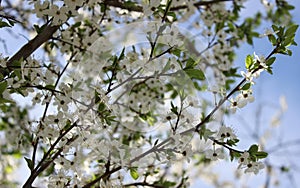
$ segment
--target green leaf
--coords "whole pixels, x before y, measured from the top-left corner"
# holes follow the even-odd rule
[[[40,33],[40,29],[38,25],[36,24],[33,25],[33,26],[35,30],[38,34]]]
[[[295,35],[291,35],[293,36],[287,36],[287,38],[283,41],[282,45],[286,47],[288,47],[293,44],[294,44],[294,39]]]
[[[251,146],[248,151],[251,155],[251,153],[256,153],[258,150],[258,145],[255,144],[251,145]]]
[[[0,95],[6,90],[7,86],[7,82],[1,82],[0,85]]]
[[[205,80],[205,76],[203,72],[204,71],[202,71],[198,69],[186,69],[184,70],[187,75],[192,79],[203,80]]]
[[[14,101],[8,100],[1,97],[0,98],[0,104],[5,103],[10,103],[14,104],[16,102]]]
[[[275,62],[276,58],[277,57],[273,57],[269,58],[266,62],[266,65],[269,66],[270,66]]]
[[[106,107],[104,103],[102,102],[100,102],[98,107],[98,111],[99,113],[104,111]]]
[[[10,26],[14,26],[14,25],[16,22],[12,20],[8,20],[8,21],[10,25]]]
[[[287,51],[287,55],[292,56],[292,51],[289,49],[285,50]]]
[[[69,129],[73,124],[72,123],[69,119],[67,119],[66,124],[63,129],[65,131]]]
[[[168,181],[164,181],[162,184],[163,187],[167,188],[175,186],[177,183],[175,182]]]
[[[99,94],[95,89],[95,104],[96,104],[101,100],[99,96]]]
[[[239,141],[239,139],[229,139],[231,140],[227,140],[226,144],[230,146],[236,146],[236,145]]]
[[[28,158],[24,157],[25,161],[26,159],[27,165],[31,171],[32,170],[34,169],[34,168],[32,160]]]
[[[252,56],[251,55],[247,55],[247,56],[245,60],[245,65],[247,69],[250,69],[254,61]]]
[[[261,151],[260,152],[256,152],[255,155],[258,159],[262,159],[267,157],[268,155],[268,153]]]
[[[278,26],[274,25],[272,25],[272,28],[274,32],[280,31],[279,30]]]
[[[0,28],[5,27],[12,27],[6,22],[0,21]]]
[[[268,67],[270,68],[267,68],[267,72],[272,75],[273,74],[272,67]]]
[[[192,58],[188,58],[186,65],[187,66],[183,69],[192,69],[197,65],[196,61]]]
[[[137,168],[131,168],[130,170],[130,174],[133,179],[136,180],[139,178],[139,175],[137,171]]]
[[[234,158],[238,158],[242,155],[241,154],[232,150],[230,150],[230,159],[232,162]]]
[[[247,83],[240,89],[243,90],[247,90],[251,87],[251,83]]]
[[[171,53],[178,57],[180,57],[181,53],[181,50],[177,48],[175,48],[171,50]]]
[[[172,112],[177,115],[178,115],[178,108],[176,105],[175,107],[172,101],[171,102],[171,112]]]
[[[200,139],[204,138],[204,139],[206,142],[209,138],[210,137],[217,132],[211,131],[211,130],[206,128],[205,126],[201,126],[201,128],[199,132]]]
[[[125,51],[125,47],[123,47],[122,51],[118,59],[119,62],[121,60],[124,59],[125,55],[124,56]]]
[[[176,20],[176,16],[175,12],[167,12],[167,15],[173,17],[174,20]]]
[[[286,37],[295,35],[296,32],[299,26],[300,25],[293,25],[291,26],[286,30],[285,35]]]
[[[268,35],[268,38],[270,42],[271,42],[273,46],[276,46],[277,42],[276,38],[273,34],[269,34],[271,35]]]

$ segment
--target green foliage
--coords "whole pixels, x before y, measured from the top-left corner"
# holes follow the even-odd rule
[[[34,166],[32,160],[26,157],[23,158],[25,159],[27,163],[27,167],[28,166],[30,170],[33,170]]]
[[[8,82],[4,81],[0,83],[0,96],[7,88],[7,83]]]
[[[184,69],[185,73],[187,73],[187,74],[191,79],[204,80],[205,80],[205,76],[203,72],[204,71],[202,71],[198,69]]]
[[[266,61],[266,65],[270,67],[275,61],[276,59],[276,57],[272,57],[270,58]]]
[[[234,159],[238,159],[241,155],[239,152],[232,150],[230,150],[230,160],[233,161]]]
[[[172,111],[175,115],[179,115],[178,108],[176,105],[175,107],[172,101],[171,102],[171,113]]]
[[[72,124],[71,120],[68,119],[66,122],[66,124],[63,129],[65,131],[69,129],[73,124]]]
[[[245,60],[245,64],[247,69],[250,69],[254,63],[255,62],[253,56],[249,55],[248,54]]]
[[[228,146],[236,146],[239,141],[239,139],[229,139],[231,140],[227,140],[226,143]]]
[[[246,91],[250,89],[251,85],[251,83],[246,83],[241,89],[241,90],[245,90]]]
[[[288,47],[291,45],[297,45],[297,44],[294,39],[295,39],[295,34],[299,26],[300,25],[292,25],[286,28],[287,27],[272,25],[272,28],[277,37],[276,42],[275,44],[274,40],[273,38],[271,42],[273,46],[276,46],[276,53],[292,56],[292,52]]]
[[[37,33],[37,34],[41,33],[44,29],[45,27],[46,29],[47,24],[48,23],[45,24],[40,27],[39,25],[35,24],[33,26],[35,30]]]
[[[204,139],[206,141],[210,138],[217,132],[213,131],[209,130],[211,129],[206,128],[206,126],[201,126],[200,130],[199,131],[200,140]]]
[[[290,25],[292,22],[292,16],[290,12],[295,8],[294,6],[288,3],[288,1],[284,0],[277,0],[275,1],[276,5],[275,8],[271,9],[267,12],[267,19],[271,20],[271,22],[277,24],[281,24]]]
[[[258,145],[254,144],[252,145],[251,145],[249,149],[248,150],[248,151],[250,155],[251,160],[255,162],[259,159],[262,159],[267,157],[268,155],[268,153],[262,151],[258,151]]]
[[[138,173],[137,168],[132,167],[131,169],[130,167],[130,174],[133,179],[136,180],[139,178],[139,174]]]
[[[8,23],[1,20],[0,21],[0,28],[7,27],[12,27],[14,24],[14,22],[10,21]]]
[[[101,121],[102,122],[108,124],[106,125],[110,125],[113,123],[111,122],[116,122],[115,118],[117,117],[113,115],[112,116],[111,110],[107,108],[106,104],[104,102],[101,98],[100,94],[95,90],[95,104],[97,104],[98,105],[97,110],[97,114]]]

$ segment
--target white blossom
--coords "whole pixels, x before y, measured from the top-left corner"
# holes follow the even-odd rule
[[[247,169],[245,169],[245,173],[251,173],[258,174],[259,171],[263,169],[264,169],[265,165],[261,162],[251,162],[247,164]]]
[[[225,157],[225,156],[222,149],[220,148],[218,148],[214,150],[212,149],[207,150],[205,153],[206,158],[211,159],[213,161],[215,161],[219,159],[224,159]]]
[[[216,139],[219,140],[229,139],[230,140],[235,139],[237,138],[235,134],[233,132],[232,128],[224,126],[221,126],[217,134]]]

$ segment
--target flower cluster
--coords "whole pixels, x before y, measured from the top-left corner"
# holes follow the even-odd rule
[[[254,100],[254,95],[253,97],[252,92],[249,88],[249,90],[242,90],[234,99],[230,99],[230,104],[231,102],[230,108],[231,112],[235,113],[238,108],[241,108],[245,107],[248,103],[252,103]]]
[[[239,161],[239,165],[238,168],[240,169],[245,168],[244,172],[247,173],[251,173],[258,174],[259,171],[263,169],[264,169],[265,166],[262,162],[258,161],[258,162],[251,160],[249,152],[244,152],[239,158],[238,163]]]
[[[255,55],[247,55],[246,62],[247,73],[242,73],[243,80],[229,93],[238,74],[233,65],[235,54],[234,49],[246,40],[249,44],[256,35],[252,30],[255,23],[250,19],[240,20],[239,12],[245,0],[223,1],[170,0],[164,1],[152,0],[138,1],[32,0],[28,1],[16,1],[17,6],[8,4],[0,8],[7,9],[19,18],[29,18],[29,13],[35,14],[34,19],[23,19],[21,26],[30,33],[35,29],[35,36],[14,55],[9,58],[0,57],[0,115],[1,143],[0,158],[4,161],[2,175],[18,164],[9,161],[13,156],[17,162],[26,153],[25,160],[30,171],[28,181],[22,186],[31,188],[34,180],[45,175],[49,187],[103,187],[132,186],[125,183],[126,169],[137,184],[154,187],[171,186],[183,187],[189,184],[186,174],[187,167],[182,164],[182,171],[170,172],[169,167],[174,163],[195,162],[200,165],[206,165],[207,159],[214,161],[225,159],[227,152],[232,159],[239,159],[239,168],[257,174],[264,166],[259,160],[264,158],[268,155],[253,144],[245,153],[232,148],[239,142],[232,128],[223,125],[215,132],[205,127],[225,119],[222,109],[224,102],[230,99],[232,112],[254,101],[252,93],[253,78],[258,77],[263,70],[271,71],[270,65],[275,61],[270,57],[275,53],[292,53],[276,42],[288,39],[284,44],[288,46],[295,43],[293,39],[297,27],[293,26],[278,41],[273,35],[283,35],[283,27],[274,27],[276,32],[266,33],[273,46],[282,47],[266,58]],[[211,103],[206,97],[199,97],[210,85],[211,80],[216,87],[210,90],[215,96],[215,103]],[[192,143],[201,141],[205,142],[205,150],[211,141],[213,148],[206,150],[204,158],[203,151],[195,152],[198,145]],[[0,27],[8,27],[7,23],[0,20]],[[12,26],[14,16],[6,18]],[[36,22],[27,28],[27,22]],[[33,55],[35,49],[40,47],[40,51]],[[223,98],[217,103],[217,96]],[[195,137],[198,132],[201,138]]]
[[[267,157],[267,153],[266,153],[262,151],[258,151],[258,146],[256,145],[252,145],[249,149],[248,151],[244,151],[244,152],[233,149],[231,146],[235,146],[239,141],[234,133],[230,127],[223,126],[222,125],[216,135],[215,134],[215,132],[206,131],[208,135],[211,135],[210,138],[213,142],[213,149],[208,149],[205,153],[205,157],[213,161],[215,161],[219,159],[223,159],[225,158],[225,154],[224,149],[228,148],[231,159],[232,161],[234,158],[238,159],[239,165],[238,164],[238,169],[245,169],[244,172],[247,173],[252,173],[257,174],[260,170],[264,169],[264,164],[260,161],[257,160]],[[217,144],[218,145],[222,147],[222,146],[225,148],[216,148]],[[215,135],[214,137],[211,136]]]

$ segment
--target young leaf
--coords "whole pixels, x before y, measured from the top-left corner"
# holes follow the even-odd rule
[[[32,160],[28,158],[24,157],[25,161],[26,159],[27,165],[31,171],[32,170],[34,169],[34,168]]]
[[[205,80],[205,76],[203,72],[201,70],[197,69],[186,69],[184,70],[188,76],[192,79],[195,78],[193,79],[201,80]]]
[[[293,25],[291,26],[287,29],[285,33],[286,37],[292,36],[295,35],[296,32],[299,26],[300,25]]]
[[[273,46],[276,46],[277,42],[277,41],[274,35],[273,34],[269,34],[271,35],[268,35],[268,38],[270,42],[271,42]]]
[[[230,151],[230,159],[232,162],[234,158],[238,158],[242,155],[241,154],[235,151],[231,150]]]
[[[119,62],[121,60],[124,59],[125,55],[124,56],[125,51],[125,47],[123,47],[122,51],[118,59]]]
[[[248,151],[250,153],[256,153],[258,150],[258,145],[254,144],[252,145],[251,146]]]
[[[0,21],[0,28],[5,27],[12,27],[6,22]]]
[[[7,87],[7,82],[1,82],[0,85],[0,95],[4,92]]]
[[[217,132],[212,131],[209,129],[208,129],[204,126],[202,126],[199,132],[200,139],[204,138],[204,139],[206,142],[209,138],[210,137]]]
[[[268,153],[260,151],[261,152],[256,152],[255,155],[258,159],[262,159],[267,157],[268,155]]]
[[[278,26],[274,25],[272,25],[272,28],[274,32],[280,31],[279,30]]]
[[[247,69],[251,69],[250,68],[252,65],[254,61],[253,62],[253,57],[251,55],[247,55],[247,56],[245,60],[245,65]]]
[[[173,48],[171,51],[171,53],[178,57],[182,56],[181,55],[181,50],[177,48]]]
[[[251,87],[251,83],[247,83],[240,89],[243,90],[247,90]]]
[[[269,66],[270,66],[275,62],[276,58],[277,57],[273,57],[269,58],[266,62],[266,65]]]
[[[130,170],[130,174],[133,179],[136,180],[139,178],[139,175],[137,171],[137,168],[131,168]]]

